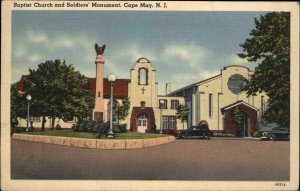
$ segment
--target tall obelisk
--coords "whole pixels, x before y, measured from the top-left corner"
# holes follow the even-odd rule
[[[96,74],[95,101],[95,107],[93,111],[93,120],[98,122],[102,122],[103,121],[104,103],[104,97],[103,99],[104,91],[103,85],[104,71],[104,66],[105,60],[103,54],[105,49],[105,45],[104,44],[101,48],[96,42],[95,47],[95,48],[97,55],[95,62],[96,66]]]

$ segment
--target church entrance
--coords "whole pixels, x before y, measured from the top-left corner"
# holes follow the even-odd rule
[[[250,133],[249,130],[249,122],[250,122],[248,118],[248,114],[246,112],[242,112],[242,115],[240,127],[241,128],[237,129],[236,135],[238,136],[236,137],[248,137]]]
[[[224,107],[221,110],[223,117],[224,132],[227,133],[231,134],[237,137],[248,137],[252,136],[255,131],[257,122],[257,114],[259,109],[247,103],[242,101],[239,101]],[[236,127],[236,126],[233,120],[234,111],[237,107],[240,112],[241,112],[241,122],[239,127]]]
[[[154,112],[152,107],[133,107],[130,120],[130,131],[133,132],[147,133],[151,133],[153,132],[153,128],[155,125],[155,121]]]
[[[138,125],[137,132],[144,133],[146,133],[147,127],[147,118],[145,114],[141,114],[138,118]]]

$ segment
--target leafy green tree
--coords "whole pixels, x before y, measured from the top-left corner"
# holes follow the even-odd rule
[[[232,120],[235,127],[235,135],[236,137],[236,132],[240,129],[241,125],[242,115],[241,111],[237,108],[239,107],[236,107],[233,112],[232,116]]]
[[[30,75],[29,73],[28,79],[25,84],[25,94],[29,94],[32,96],[31,107],[31,113],[43,117],[42,128],[44,130],[45,117],[49,115],[52,119],[52,128],[54,128],[55,118],[59,118],[65,121],[71,120],[74,116],[80,120],[87,117],[88,113],[94,106],[94,96],[88,90],[88,82],[86,77],[82,75],[71,66],[73,65],[66,65],[65,61],[56,60],[54,61],[47,61],[38,65],[38,69],[34,70],[29,69]]]
[[[246,39],[244,43],[240,45],[243,49],[243,53],[238,54],[241,58],[245,58],[250,62],[257,62],[258,66],[256,67],[255,72],[251,77],[249,81],[244,88],[248,95],[256,95],[257,92],[265,91],[269,98],[267,107],[263,117],[270,122],[276,122],[284,126],[289,127],[290,103],[290,13],[286,12],[272,12],[261,16],[259,20],[255,18],[255,28],[250,32],[251,38]]]
[[[129,113],[129,111],[131,103],[129,99],[130,98],[124,98],[122,101],[122,105],[118,105],[116,109],[116,112],[118,120],[125,120]]]
[[[184,124],[188,119],[189,111],[189,107],[188,109],[187,105],[179,104],[176,110],[176,114],[178,119],[180,119],[183,124],[183,130],[184,128]]]
[[[26,118],[27,107],[27,102],[25,97],[23,93],[22,92],[18,92],[18,86],[19,82],[17,82],[11,85],[11,105],[10,103],[11,109],[11,127],[18,125],[18,117]]]

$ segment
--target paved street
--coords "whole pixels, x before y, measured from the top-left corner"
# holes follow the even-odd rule
[[[267,141],[243,140],[178,140],[174,143],[144,149],[128,150],[109,150],[89,149],[47,144],[16,140],[12,140],[12,150],[11,159],[12,179],[85,179],[98,180],[102,179],[125,180],[275,180],[289,180],[289,158],[290,150],[288,141],[278,141],[273,142]]]

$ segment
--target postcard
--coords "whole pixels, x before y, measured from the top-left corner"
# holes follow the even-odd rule
[[[1,84],[1,189],[6,190],[299,190],[299,4],[295,2],[220,2],[148,1],[4,1],[2,5]]]

